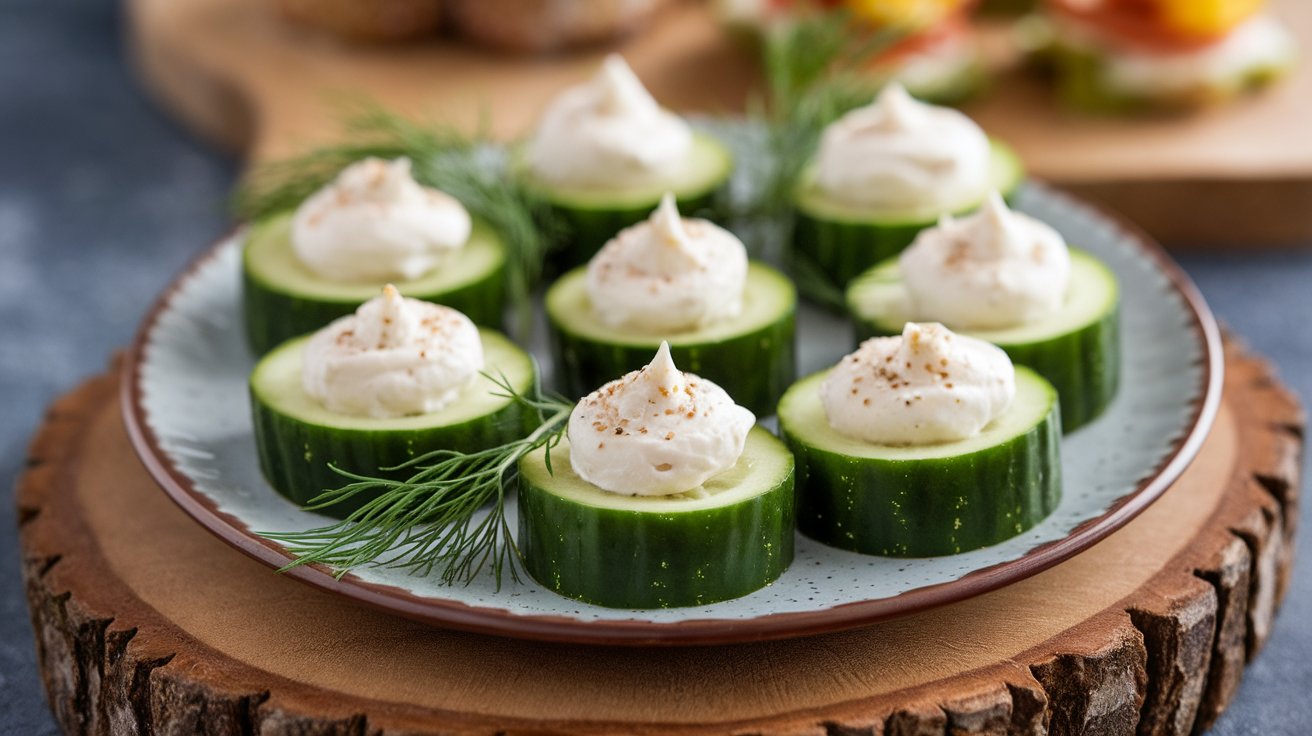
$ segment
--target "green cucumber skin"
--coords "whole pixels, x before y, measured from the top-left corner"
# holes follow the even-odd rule
[[[735,401],[761,417],[773,414],[778,400],[796,378],[795,331],[795,306],[777,320],[757,330],[711,343],[670,346],[671,357],[679,368],[716,383],[729,392]],[[553,320],[549,320],[549,339],[558,382],[565,393],[572,398],[585,396],[605,384],[648,364],[660,345],[659,337],[648,344],[609,344],[567,331]]]
[[[248,343],[254,355],[262,356],[287,340],[318,330],[338,318],[354,313],[361,302],[320,299],[287,293],[251,275],[248,270],[243,269],[243,312]],[[455,288],[433,293],[406,293],[405,296],[446,305],[463,313],[478,325],[502,330],[505,301],[505,282],[502,270],[496,269],[480,279]]]
[[[922,230],[934,226],[938,221],[902,223],[865,223],[832,221],[811,216],[799,208],[795,214],[791,253],[794,259],[806,258],[835,285],[841,288],[872,267],[899,254],[913,242]],[[1014,204],[1017,188],[1003,194],[1009,204]]]
[[[874,265],[897,255],[912,243],[921,231],[934,223],[907,223],[880,225],[838,222],[814,218],[799,209],[795,218],[792,257],[796,259],[806,258],[835,285],[842,287]]]
[[[998,344],[1016,364],[1028,367],[1047,379],[1059,393],[1061,406],[1062,432],[1069,433],[1088,424],[1100,416],[1113,401],[1119,388],[1120,374],[1119,303],[1098,320],[1070,333],[1035,342],[1014,344]],[[904,327],[853,317],[857,344],[871,337],[900,335]]]
[[[610,240],[622,229],[646,220],[659,204],[659,199],[641,207],[618,209],[579,208],[553,202],[551,206],[552,212],[565,227],[565,238],[552,256],[552,265],[561,273],[586,263]],[[722,183],[715,188],[698,195],[677,198],[678,207],[683,217],[702,217],[713,214],[715,205],[720,199]]]
[[[566,597],[605,607],[644,609],[703,605],[744,596],[776,580],[791,563],[794,552],[794,479],[792,472],[767,493],[730,506],[673,514],[604,509],[579,504],[533,486],[520,474],[518,542],[528,573],[543,586]]]
[[[1061,498],[1059,410],[1054,402],[1053,412],[1028,432],[999,445],[961,456],[908,460],[855,458],[814,447],[792,432],[781,419],[781,434],[795,456],[798,499],[798,530],[824,544],[863,554],[897,557],[925,557],[955,554],[999,543],[1035,526],[1056,508]]]
[[[395,466],[427,452],[442,448],[471,452],[502,444],[527,435],[537,425],[538,417],[517,402],[512,402],[493,413],[458,424],[406,432],[355,430],[311,424],[288,416],[264,403],[255,392],[250,391],[255,437],[260,467],[265,477],[276,491],[298,505],[305,505],[324,490],[342,487],[351,481],[331,470],[329,462],[344,470],[363,475],[401,480],[414,474],[414,467],[384,472],[380,469]],[[337,518],[343,518],[377,495],[362,494],[317,511]]]

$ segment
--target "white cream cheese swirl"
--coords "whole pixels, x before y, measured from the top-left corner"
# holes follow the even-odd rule
[[[1031,323],[1059,311],[1069,288],[1071,265],[1069,252],[1063,237],[1047,224],[1021,213],[1012,212],[995,191],[977,213],[960,219],[945,216],[937,227],[924,230],[900,257],[899,268],[908,293],[910,314],[919,320],[943,322],[957,329],[996,329]]]
[[[331,281],[360,282],[415,279],[436,268],[447,255],[463,247],[471,234],[471,217],[460,202],[443,192],[420,185],[411,177],[411,164],[407,157],[389,161],[370,157],[345,168],[335,180],[305,200],[293,216],[291,236],[292,247],[298,259],[312,272]]]
[[[589,261],[586,273],[586,289],[596,318],[611,327],[632,329],[648,333],[674,333],[695,329],[741,313],[748,263],[745,247],[736,236],[711,222],[700,219],[681,219],[673,195],[667,193],[649,219],[623,230]]]
[[[527,162],[534,175],[547,183],[565,186],[604,187],[620,189],[667,184],[677,178],[688,164],[693,142],[691,129],[682,118],[661,108],[620,55],[612,54],[606,58],[598,74],[591,81],[561,93],[546,111],[528,148]]]
[[[742,454],[747,435],[756,422],[753,413],[739,405],[718,385],[692,374],[677,370],[667,344],[663,342],[650,364],[605,385],[582,399],[575,407],[568,422],[571,467],[584,480],[604,490],[617,494],[650,496],[676,494],[696,490],[710,478],[734,466]]]
[[[302,379],[304,390],[331,412],[352,416],[392,418],[438,411],[450,404],[484,366],[483,348],[477,327],[463,314],[451,308],[401,296],[394,286],[387,285],[381,295],[363,304],[354,314],[341,318],[315,333],[304,348]]]
[[[877,212],[901,213],[948,212],[974,206],[985,196],[990,182],[990,142],[979,126],[957,110],[924,104],[912,98],[900,84],[890,83],[871,105],[851,111],[827,127],[822,135],[815,171],[815,184],[829,199]]]
[[[844,357],[823,380],[819,393],[831,427],[847,437],[879,445],[921,445],[957,441],[973,437],[1009,409],[1016,393],[1014,367],[1005,352],[988,342],[956,334],[936,323],[907,323],[901,336],[872,338],[862,343],[856,351]]]

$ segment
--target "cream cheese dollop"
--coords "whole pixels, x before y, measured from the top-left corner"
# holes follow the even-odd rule
[[[696,490],[711,477],[736,466],[756,417],[738,404],[717,384],[676,368],[667,344],[663,342],[649,365],[608,383],[582,399],[572,411],[568,425],[571,467],[582,479],[606,491],[619,494],[648,496],[677,494]]]
[[[370,157],[348,166],[332,182],[305,200],[292,218],[291,243],[296,256],[309,270],[326,279],[342,282],[413,280],[436,268],[450,254],[463,247],[471,235],[471,216],[460,202],[444,192],[418,184],[411,175],[411,161],[403,157],[391,161]]]
[[[748,265],[747,251],[737,236],[707,220],[681,218],[673,195],[667,193],[649,219],[621,231],[590,260],[586,272],[586,288],[595,316],[605,325],[651,333],[687,331],[735,316],[741,312]]]
[[[1026,324],[1048,317],[1061,308],[1069,288],[1071,264],[1067,243],[1055,229],[1036,219],[1010,210],[1001,196],[994,191],[977,213],[963,218],[944,217],[937,226],[921,232],[911,246],[900,255],[899,268],[907,290],[909,313],[917,320],[944,322],[956,329],[996,329]]]
[[[620,55],[612,54],[605,59],[598,74],[591,81],[561,93],[546,110],[528,147],[527,162],[534,175],[547,183],[564,186],[629,188],[668,184],[677,178],[688,164],[693,145],[692,130],[682,118],[661,108]]]
[[[954,333],[937,323],[906,323],[901,336],[869,338],[832,368],[821,384],[820,397],[830,425],[840,433],[854,439],[880,445],[923,445],[963,440],[974,436],[1007,411],[1015,397],[1015,370],[1006,353],[988,342]]]
[[[451,308],[401,296],[394,286],[388,284],[381,295],[363,304],[353,315],[344,316],[314,334],[304,348],[302,375],[303,390],[330,411],[351,416],[390,418],[436,412],[449,405],[484,367],[484,355],[479,330],[467,316]]]
[[[874,211],[894,213],[950,212],[976,205],[986,193],[990,182],[990,143],[981,128],[957,110],[924,104],[912,98],[900,84],[890,82],[871,105],[853,110],[828,126],[822,134],[815,170],[815,185],[832,200]]]

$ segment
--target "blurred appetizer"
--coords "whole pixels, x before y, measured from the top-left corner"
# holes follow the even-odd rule
[[[1188,108],[1229,100],[1246,91],[1262,87],[1290,72],[1296,61],[1296,47],[1290,32],[1265,10],[1263,0],[1047,0],[1044,25],[1031,32],[1030,45],[1040,48],[1040,56],[1051,63],[1062,98],[1071,106],[1092,111],[1125,112],[1156,108]]]
[[[306,334],[352,312],[390,282],[411,296],[456,308],[481,326],[500,327],[505,306],[505,274],[508,253],[502,238],[484,223],[472,218],[461,202],[446,193],[420,184],[412,177],[410,160],[367,158],[346,168],[330,183],[306,199],[294,212],[273,215],[251,225],[243,253],[243,307],[249,345],[258,356],[292,337]]]
[[[856,45],[880,34],[888,34],[889,44],[878,51],[870,62],[869,72],[876,83],[899,82],[917,97],[943,104],[951,104],[962,101],[979,91],[986,77],[970,16],[975,0],[719,0],[719,12],[725,23],[742,34],[769,33],[771,28],[810,13],[848,12],[853,20],[852,39]]]
[[[736,400],[756,413],[770,414],[782,392],[795,379],[795,315],[797,296],[793,284],[779,272],[763,264],[749,261],[744,245],[735,235],[707,220],[681,217],[672,194],[667,194],[649,219],[617,233],[587,265],[566,273],[548,289],[545,300],[556,372],[569,393],[576,396],[613,377],[641,367],[657,347],[667,343],[676,360],[708,379],[730,388]]]
[[[710,206],[717,191],[727,183],[734,167],[732,157],[726,146],[705,133],[694,131],[683,118],[659,105],[621,56],[609,55],[591,80],[557,94],[543,115],[534,134],[521,151],[520,170],[531,186],[550,202],[568,230],[566,247],[557,256],[562,269],[587,262],[618,230],[644,220],[667,191],[673,193],[681,210],[690,213]]]

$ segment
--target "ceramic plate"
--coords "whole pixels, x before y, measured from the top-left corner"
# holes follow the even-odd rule
[[[340,579],[315,566],[295,568],[288,575],[340,595],[427,623],[498,635],[590,643],[641,644],[721,643],[797,636],[857,626],[968,598],[1035,574],[1095,544],[1142,511],[1178,477],[1199,449],[1219,404],[1222,362],[1218,330],[1204,302],[1178,268],[1145,236],[1084,204],[1044,186],[1029,183],[1020,194],[1018,208],[1052,224],[1072,242],[1102,258],[1117,274],[1122,289],[1123,383],[1114,405],[1098,421],[1066,437],[1063,446],[1064,498],[1056,511],[1040,525],[1004,543],[959,555],[924,559],[893,559],[846,553],[798,536],[795,563],[777,582],[746,597],[709,606],[658,610],[617,610],[587,605],[555,595],[529,580],[496,588],[490,576],[466,586],[443,586],[439,580],[381,568],[360,569]],[[276,568],[291,559],[282,547],[251,532],[302,530],[323,525],[327,519],[300,510],[268,487],[258,469],[247,400],[247,376],[254,363],[245,346],[240,315],[240,234],[236,233],[207,252],[163,294],[143,324],[125,374],[124,409],[131,436],[145,464],[167,494],[202,525],[238,549]],[[828,366],[850,349],[850,331],[844,320],[804,308],[799,317],[800,375]]]

